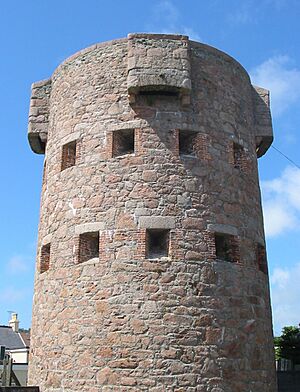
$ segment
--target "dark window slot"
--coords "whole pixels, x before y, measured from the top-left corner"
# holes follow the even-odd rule
[[[146,239],[146,257],[149,259],[153,259],[157,258],[168,257],[169,253],[169,230],[155,229],[149,229],[147,230]]]
[[[76,141],[73,141],[69,143],[64,145],[62,148],[62,154],[61,171],[62,171],[75,165],[76,161]]]
[[[231,235],[225,234],[216,233],[215,236],[215,240],[216,258],[224,261],[233,262],[237,262],[238,251],[238,247],[236,243],[235,237]]]
[[[91,259],[100,257],[99,256],[99,232],[91,232],[87,233],[84,233],[80,235],[79,240],[79,263],[84,262]]]
[[[114,131],[113,134],[113,157],[134,153],[135,135],[134,129],[125,129],[127,130],[122,130]]]
[[[50,262],[50,244],[45,244],[47,245],[43,245],[41,249],[40,262],[40,273],[43,273],[49,270]]]
[[[263,245],[259,244],[257,244],[256,253],[256,260],[259,270],[265,274],[268,274],[267,260],[265,247]]]
[[[179,154],[182,155],[186,155],[195,156],[195,145],[197,133],[196,132],[184,131],[180,130],[179,133]]]

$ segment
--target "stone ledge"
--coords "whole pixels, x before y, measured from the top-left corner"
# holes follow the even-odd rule
[[[62,146],[69,143],[79,139],[81,136],[81,132],[79,131],[75,132],[74,132],[68,135],[61,139],[61,144]]]
[[[49,234],[44,237],[43,237],[42,241],[42,245],[46,245],[52,241],[52,235],[51,233]]]
[[[100,231],[100,230],[104,230],[105,226],[103,222],[95,222],[91,223],[87,223],[75,226],[75,234],[77,234],[79,235],[84,233]]]
[[[208,224],[207,228],[209,232],[213,232],[220,233],[228,234],[236,236],[238,235],[238,231],[236,227],[230,225],[220,224]]]
[[[138,224],[139,228],[152,229],[171,229],[175,228],[175,217],[171,216],[141,216],[140,215]]]
[[[128,37],[128,39],[142,38],[149,39],[162,39],[181,40],[187,40],[190,38],[186,35],[174,34],[161,34],[141,33],[129,33],[127,37]]]

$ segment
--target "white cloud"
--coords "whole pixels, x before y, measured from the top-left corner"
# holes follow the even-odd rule
[[[153,11],[153,15],[151,18],[151,23],[146,28],[148,31],[166,34],[179,34],[188,35],[191,40],[201,41],[200,35],[192,28],[189,26],[184,25],[180,23],[180,13],[178,9],[171,0],[161,0],[154,4]]]
[[[290,269],[275,268],[271,276],[271,295],[275,334],[277,335],[281,334],[281,330],[284,326],[293,325],[297,326],[300,321],[300,309],[299,292],[300,270],[300,263],[293,265]]]
[[[297,0],[261,0],[258,3],[257,0],[244,0],[231,7],[231,12],[226,15],[226,18],[229,23],[235,25],[243,25],[252,23],[253,24],[261,22],[265,17],[266,12],[268,12],[270,8],[274,11],[280,12],[283,9],[288,6],[291,8],[294,4],[297,5]],[[220,6],[220,1],[215,1],[215,6]]]
[[[179,12],[175,6],[171,1],[167,0],[162,0],[157,3],[154,9],[154,16],[157,22],[162,21],[167,24],[170,25],[174,25],[177,21],[179,16]]]
[[[275,268],[272,274],[271,279],[271,285],[272,283],[275,287],[276,285],[281,289],[285,289],[289,281],[291,276],[289,271],[288,270],[284,270],[280,268]]]
[[[9,272],[14,273],[21,273],[28,270],[28,263],[26,259],[22,256],[18,255],[10,258],[7,264],[7,268]]]
[[[288,166],[278,178],[271,180],[262,182],[263,207],[266,236],[272,237],[279,235],[288,230],[296,229],[300,229],[300,171],[299,169]]]
[[[281,56],[283,55],[273,57],[267,60],[253,69],[250,73],[253,84],[266,88],[270,90],[272,114],[275,116],[279,116],[288,108],[293,104],[300,100],[300,69],[292,67],[292,60],[287,56]]]

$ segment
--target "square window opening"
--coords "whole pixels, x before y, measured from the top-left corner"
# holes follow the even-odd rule
[[[81,263],[89,260],[95,258],[99,258],[99,232],[90,232],[86,233],[80,234],[79,241],[79,263]]]
[[[237,143],[233,143],[233,153],[234,167],[237,168],[242,168],[242,164],[244,156],[244,149],[241,145]]]
[[[40,273],[43,273],[49,270],[50,262],[50,247],[51,249],[50,242],[49,244],[43,245],[41,249],[40,262]]]
[[[179,153],[180,155],[184,155],[195,156],[195,143],[197,134],[196,132],[184,131],[180,130],[179,133]]]
[[[61,171],[62,171],[75,165],[76,161],[76,141],[73,141],[69,143],[64,145],[62,148],[62,154]]]
[[[155,229],[148,229],[146,233],[146,258],[150,259],[154,259],[158,258],[167,257],[169,256],[169,230]]]
[[[114,131],[113,134],[113,157],[121,156],[127,154],[133,154],[134,152],[135,137],[135,133],[134,129],[125,129],[127,130],[122,130]]]
[[[236,247],[233,235],[217,233],[215,235],[215,240],[216,258],[225,261],[231,262],[235,262],[235,255],[237,250]]]

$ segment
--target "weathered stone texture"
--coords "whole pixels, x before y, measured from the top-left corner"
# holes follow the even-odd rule
[[[41,154],[45,153],[45,147],[47,140],[48,129],[49,107],[49,100],[51,89],[51,79],[35,83],[32,86],[32,91],[30,103],[29,117],[28,136],[29,141],[32,148],[34,152]]]
[[[172,36],[141,34],[130,34],[128,38],[128,69],[127,84],[129,94],[135,94],[142,90],[147,90],[155,88],[163,89],[166,91],[176,91],[177,88],[182,94],[189,94],[191,89],[191,85],[190,68],[191,70],[189,43],[188,37],[176,35]]]
[[[47,142],[46,146],[33,311],[29,383],[39,385],[42,392],[102,391],[271,392],[276,391],[273,355],[268,279],[261,255],[257,261],[257,245],[265,246],[257,171],[256,130],[257,119],[252,87],[245,71],[236,61],[220,51],[184,38],[144,35],[129,53],[133,38],[96,45],[75,55],[63,63],[52,75]],[[191,79],[190,103],[182,102],[180,95],[144,95],[135,90],[135,101],[128,99],[128,76],[130,57],[139,65],[138,81],[152,69],[150,57],[163,69],[178,70],[178,60],[187,57],[186,49],[176,47],[183,40],[189,48],[186,67]],[[149,229],[168,230],[167,257],[147,259],[147,233]],[[113,131],[134,129],[134,153],[113,156]],[[215,233],[233,238],[237,251],[231,263],[217,256]],[[93,258],[86,261],[80,260],[80,235],[98,232],[99,245],[89,242]],[[193,154],[180,154],[179,131],[195,132]],[[76,157],[73,165],[62,170],[63,146],[76,140]],[[50,264],[47,271],[40,272],[42,246],[51,242]],[[235,144],[241,147],[247,164],[236,165],[234,149]],[[165,57],[161,58],[165,48],[172,48]],[[160,81],[154,91],[159,91]]]

